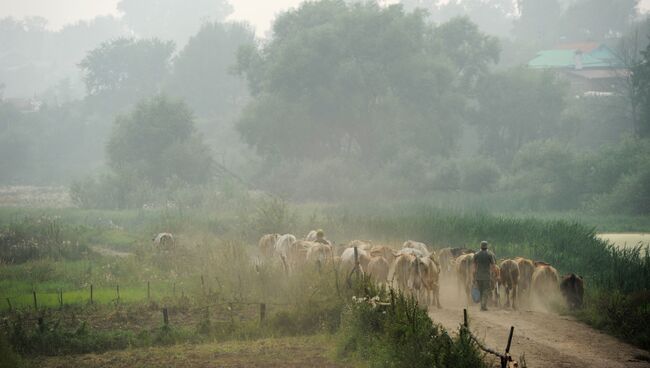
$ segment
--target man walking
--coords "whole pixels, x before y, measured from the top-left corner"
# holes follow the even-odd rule
[[[496,261],[495,256],[492,252],[488,250],[488,245],[487,241],[482,241],[480,245],[481,250],[475,254],[473,258],[474,278],[477,284],[480,294],[481,311],[487,311],[487,302],[491,289],[491,272],[494,272],[496,267]]]

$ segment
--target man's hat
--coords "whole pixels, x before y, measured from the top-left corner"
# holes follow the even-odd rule
[[[488,247],[488,243],[487,241],[483,241],[480,243],[481,249],[487,249]]]

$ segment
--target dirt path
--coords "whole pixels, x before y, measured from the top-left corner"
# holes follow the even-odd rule
[[[604,334],[570,317],[553,314],[526,310],[518,311],[492,308],[489,312],[481,312],[477,306],[471,306],[468,311],[471,329],[475,336],[479,337],[490,347],[502,351],[506,345],[510,326],[515,326],[511,351],[512,355],[517,358],[524,355],[528,367],[584,367],[601,368],[636,367],[650,367],[650,362],[639,358],[644,357],[650,358],[650,353],[622,342],[615,338]],[[441,298],[444,308],[430,311],[430,315],[434,322],[439,323],[451,331],[457,331],[463,319],[463,304],[446,299],[443,294]]]

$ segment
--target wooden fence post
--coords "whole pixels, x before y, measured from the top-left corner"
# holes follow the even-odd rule
[[[61,310],[63,307],[63,294],[62,289],[59,289],[59,303]]]
[[[202,275],[200,276],[201,282],[202,292],[205,297],[205,287],[204,276]]]
[[[38,309],[37,300],[36,292],[37,291],[33,290],[33,297],[34,309],[36,310]]]
[[[150,281],[147,281],[147,300],[150,301]]]
[[[6,298],[7,304],[8,302],[9,310],[10,311],[12,311],[13,307],[12,309],[12,305],[9,298]]]
[[[468,320],[467,309],[463,309],[463,315],[464,327],[467,328],[468,328]]]
[[[93,304],[93,284],[90,284],[90,304]]]
[[[266,317],[266,304],[264,303],[260,303],[259,308],[260,306],[260,324],[261,326],[264,322]]]
[[[117,297],[117,303],[121,302],[120,301],[120,291],[119,284],[116,285]]]
[[[167,326],[168,326],[169,322],[168,315],[168,310],[166,307],[162,309],[163,319],[164,325]]]
[[[358,249],[355,245],[354,250],[354,259],[355,265],[354,267],[356,280],[358,281],[359,279],[360,269],[360,265],[358,251]]]
[[[514,330],[514,326],[511,326],[511,327],[508,339],[507,346],[505,351],[506,355],[509,354],[510,349],[513,335]]]

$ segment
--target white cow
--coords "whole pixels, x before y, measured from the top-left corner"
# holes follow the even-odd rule
[[[407,240],[407,241],[403,243],[401,251],[408,252],[408,254],[413,254],[417,255],[421,257],[428,257],[430,254],[430,252],[425,244],[423,243],[410,240]],[[411,251],[411,249],[415,250],[416,251]]]
[[[275,255],[285,260],[285,263],[290,249],[292,244],[296,242],[296,236],[292,234],[283,234],[285,235],[280,235],[273,248]]]
[[[175,247],[175,242],[174,238],[172,234],[167,232],[162,232],[164,233],[159,233],[152,239],[153,245],[156,249],[163,250],[169,250]]]
[[[305,238],[305,240],[310,241],[316,241],[317,237],[317,230],[311,230],[307,235]]]
[[[340,257],[341,261],[340,260],[341,270],[346,277],[353,269],[355,265],[354,248],[346,248],[343,252]],[[362,249],[357,248],[358,255],[360,266],[360,270],[363,274],[367,268],[371,258],[368,252]]]

